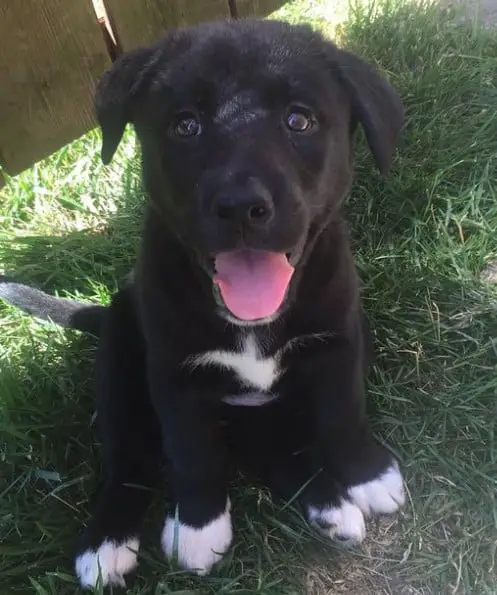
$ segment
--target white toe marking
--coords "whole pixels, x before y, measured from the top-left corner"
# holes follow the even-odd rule
[[[137,563],[137,553],[139,546],[139,540],[136,538],[132,538],[120,544],[106,539],[97,550],[87,550],[76,558],[75,567],[78,578],[82,587],[96,587],[100,572],[102,579],[102,586],[111,585],[109,584],[125,587],[124,575],[128,573],[136,567]]]
[[[332,539],[340,540],[345,545],[355,545],[362,542],[366,534],[366,530],[364,517],[360,509],[355,505],[343,499],[339,506],[335,507],[318,508],[311,506],[308,509],[308,513],[309,521],[320,531]]]
[[[353,503],[359,507],[366,516],[373,514],[390,514],[395,512],[405,503],[405,494],[402,475],[399,470],[397,463],[395,462],[383,473],[375,479],[365,483],[354,486],[348,489],[348,494]]]
[[[229,499],[226,510],[218,517],[203,527],[197,528],[186,525],[176,521],[174,517],[167,517],[162,536],[162,547],[169,559],[177,556],[178,563],[181,567],[195,572],[200,575],[208,574],[214,564],[221,560],[231,543],[232,539],[232,529]]]

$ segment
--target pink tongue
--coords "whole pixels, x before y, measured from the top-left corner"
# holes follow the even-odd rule
[[[245,249],[231,252],[221,253],[215,258],[215,266],[217,274],[214,280],[218,285],[225,304],[232,314],[241,320],[252,320],[269,317],[278,311],[285,297],[286,291],[294,270],[284,254]]]

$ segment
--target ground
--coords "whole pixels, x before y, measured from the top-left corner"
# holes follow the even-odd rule
[[[223,565],[210,578],[192,578],[167,565],[158,546],[165,502],[161,491],[150,514],[138,574],[128,592],[133,595],[254,594],[280,595],[497,593],[497,520],[495,496],[497,485],[496,402],[497,384],[497,293],[487,266],[497,259],[497,36],[435,6],[399,0],[378,0],[374,8],[355,7],[347,23],[336,17],[337,2],[299,0],[291,3],[280,14],[293,21],[308,20],[381,68],[400,92],[406,107],[406,124],[391,175],[382,179],[375,171],[362,139],[357,139],[356,181],[346,207],[363,287],[364,304],[374,329],[377,359],[371,374],[369,390],[375,432],[399,457],[408,488],[408,505],[399,517],[369,523],[367,540],[359,550],[346,552],[332,546],[310,530],[291,504],[272,503],[265,491],[240,479],[234,488],[235,544]],[[89,497],[98,479],[99,445],[93,426],[92,360],[95,347],[93,340],[34,321],[3,304],[0,309],[0,594],[78,594],[71,559],[78,529],[89,519]],[[129,132],[113,165],[105,169],[99,162],[99,134],[94,131],[8,183],[0,194],[0,270],[12,272],[20,279],[59,293],[104,303],[132,263],[138,239],[142,201],[134,138]]]

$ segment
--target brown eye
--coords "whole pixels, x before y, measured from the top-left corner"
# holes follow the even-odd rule
[[[294,132],[306,132],[310,130],[314,125],[315,119],[310,111],[303,108],[292,108],[287,115],[286,124],[289,129]]]
[[[177,116],[174,122],[173,126],[173,130],[175,135],[182,138],[186,138],[195,136],[199,135],[201,131],[201,127],[200,123],[198,119],[194,114],[190,113],[185,113]]]

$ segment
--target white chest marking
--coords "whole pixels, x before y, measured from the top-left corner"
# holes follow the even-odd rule
[[[190,361],[194,365],[217,365],[225,369],[229,369],[235,373],[240,381],[247,387],[255,388],[262,391],[268,391],[278,378],[281,372],[279,365],[279,357],[262,357],[253,334],[249,334],[245,339],[241,351],[235,352],[218,350],[206,352],[195,357]]]

